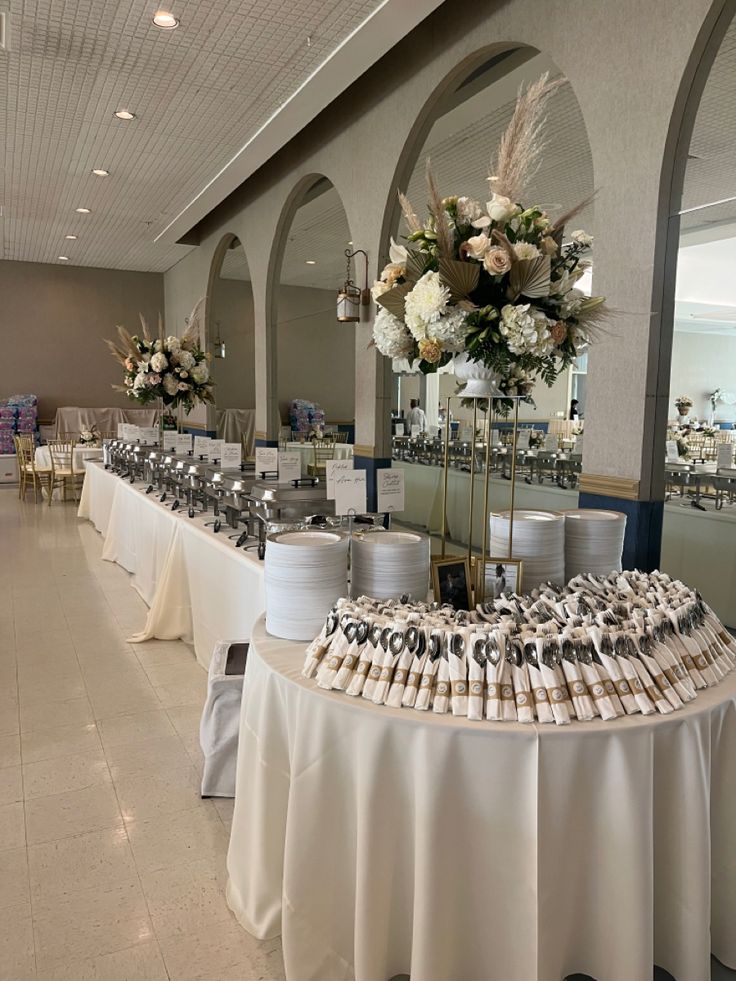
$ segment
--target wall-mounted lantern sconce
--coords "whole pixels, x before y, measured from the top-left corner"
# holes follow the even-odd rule
[[[360,322],[360,307],[370,305],[370,292],[368,286],[368,256],[364,250],[359,249],[352,252],[347,248],[345,252],[346,260],[346,278],[343,286],[337,296],[337,322]],[[365,265],[365,272],[364,287],[362,291],[350,278],[350,261],[359,254],[364,257]]]
[[[225,343],[221,335],[221,325],[219,321],[215,321],[215,325],[216,329],[214,342],[212,342],[214,350],[214,357],[220,359],[225,359],[226,353]]]

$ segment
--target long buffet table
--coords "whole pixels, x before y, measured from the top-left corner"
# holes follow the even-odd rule
[[[131,638],[131,643],[151,639],[181,639],[193,644],[197,660],[208,668],[214,644],[222,640],[248,640],[253,623],[264,609],[263,566],[254,552],[236,549],[226,525],[218,535],[204,525],[213,515],[189,518],[186,511],[173,513],[153,495],[146,495],[142,485],[133,485],[108,471],[101,464],[88,462],[78,515],[91,521],[104,537],[103,559],[118,563],[132,575],[132,584],[150,608],[144,628]]]

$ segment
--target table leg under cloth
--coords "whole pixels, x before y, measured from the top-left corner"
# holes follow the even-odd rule
[[[554,981],[579,971],[601,981],[651,981],[654,962],[680,981],[709,981],[710,949],[723,963],[736,967],[736,780],[736,679],[731,677],[673,716],[572,724],[568,727],[482,723],[380,707],[337,693],[320,691],[300,677],[300,649],[267,636],[260,620],[253,632],[243,697],[235,809],[228,859],[228,901],[242,925],[260,939],[281,935],[289,981],[381,981],[404,972],[421,981]]]

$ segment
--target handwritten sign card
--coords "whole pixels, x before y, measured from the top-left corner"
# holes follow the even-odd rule
[[[279,452],[277,447],[256,447],[255,455],[256,459],[255,469],[258,480],[263,473],[276,473],[278,470],[278,456]]]
[[[367,490],[366,471],[362,470],[347,472],[339,472],[334,476],[335,496],[335,515],[362,514],[367,510]]]
[[[327,499],[335,499],[335,479],[336,475],[352,472],[354,468],[354,463],[353,459],[345,459],[343,460],[328,460],[326,463],[326,493]]]
[[[239,443],[229,443],[225,442],[222,449],[221,464],[224,469],[235,469],[239,468],[242,461],[242,445]]]
[[[377,471],[377,509],[379,513],[398,512],[403,511],[405,506],[405,475],[403,470],[386,468]]]
[[[302,457],[300,451],[279,451],[278,456],[278,478],[280,483],[287,483],[301,478],[301,471]]]

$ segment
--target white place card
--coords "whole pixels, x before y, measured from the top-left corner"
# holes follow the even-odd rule
[[[256,447],[255,454],[256,461],[255,466],[256,478],[260,480],[262,473],[276,473],[278,470],[278,447]]]
[[[421,434],[421,425],[411,425],[411,437],[414,438]]]
[[[500,446],[501,444],[500,433],[497,429],[492,430],[491,439],[492,446]]]
[[[211,442],[211,438],[200,436],[194,436],[194,457],[197,458],[201,456],[207,458],[209,453],[209,445]]]
[[[338,472],[334,478],[335,496],[335,515],[362,514],[367,510],[367,483],[365,470],[355,470],[348,472]]]
[[[679,459],[679,454],[676,440],[666,440],[666,458],[667,462],[677,462]]]
[[[354,460],[349,458],[341,460],[330,460],[326,461],[326,495],[327,499],[335,499],[335,476],[342,474],[352,472],[354,468]]]
[[[211,439],[207,452],[207,458],[210,462],[217,461],[221,462],[223,449],[225,444],[225,440],[215,439]]]
[[[550,433],[546,433],[544,441],[544,450],[547,452],[556,452],[558,449],[558,438],[556,434]]]
[[[405,432],[405,426],[403,422],[397,422],[395,425],[395,435],[400,436],[404,436]]]
[[[164,453],[176,453],[176,441],[177,433],[172,431],[164,431],[163,436],[162,449]]]
[[[517,449],[528,449],[530,445],[530,429],[526,428],[518,430],[517,439]]]
[[[287,483],[301,478],[302,454],[298,451],[279,451],[278,456],[278,477],[279,483]]]
[[[125,442],[137,442],[139,438],[139,428],[137,425],[124,423],[122,426],[122,437]]]
[[[242,445],[239,443],[229,443],[225,442],[222,450],[221,463],[223,469],[235,469],[239,468],[242,462]]]
[[[458,440],[463,443],[469,443],[473,441],[473,432],[472,427],[464,426],[459,428],[458,436]]]
[[[377,509],[379,513],[398,512],[403,511],[405,506],[405,475],[403,470],[386,468],[377,471]]]
[[[730,443],[722,443],[717,445],[717,456],[716,461],[718,469],[729,469],[733,467],[734,463],[734,444],[729,442]]]
[[[117,439],[124,439],[125,423],[117,423]]]
[[[177,434],[175,436],[175,453],[179,456],[186,456],[192,450],[193,440],[192,434]]]
[[[139,427],[139,440],[142,445],[158,445],[159,443],[160,432],[158,426],[152,427]]]

